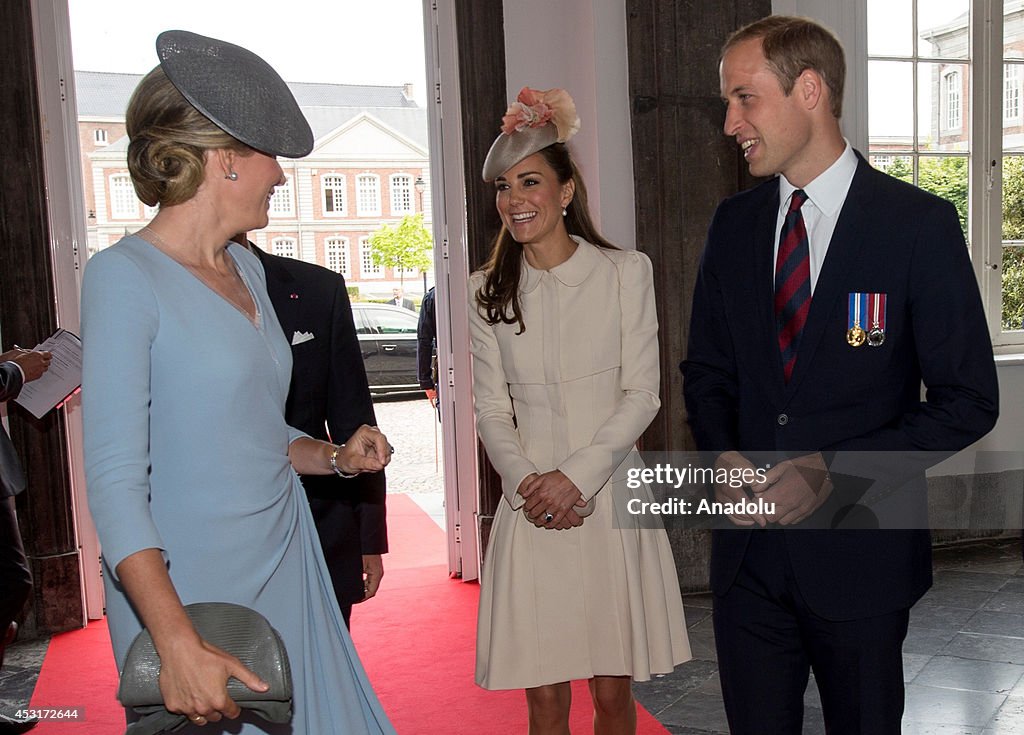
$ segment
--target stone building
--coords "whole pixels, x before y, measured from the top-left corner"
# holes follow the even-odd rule
[[[280,159],[288,183],[277,189],[271,201],[269,226],[249,236],[264,250],[322,265],[339,272],[366,297],[388,296],[402,280],[407,294],[419,294],[427,280],[420,271],[409,270],[404,273],[375,265],[370,256],[369,236],[382,225],[397,223],[404,215],[422,212],[429,230],[431,219],[426,111],[411,99],[411,86],[378,86],[302,83],[288,84],[311,125],[315,140],[314,150],[302,160]],[[126,154],[125,108],[141,75],[75,71],[75,79],[90,254],[111,245],[127,233],[140,229],[157,211],[138,201],[127,172]]]

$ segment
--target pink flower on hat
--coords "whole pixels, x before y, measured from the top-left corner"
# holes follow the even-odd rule
[[[536,90],[524,86],[517,96],[517,101],[511,104],[503,117],[501,131],[508,136],[529,127],[540,127],[550,122],[554,124],[558,134],[557,142],[565,142],[579,130],[580,124],[574,102],[569,94],[564,89]]]

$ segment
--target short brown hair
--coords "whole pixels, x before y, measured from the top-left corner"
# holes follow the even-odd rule
[[[206,153],[211,150],[230,149],[245,155],[252,152],[250,148],[218,127],[186,100],[158,66],[144,77],[133,92],[126,113],[126,128],[130,141],[127,154],[129,172],[137,195],[148,206],[181,204],[194,196],[204,178]]]
[[[753,39],[760,39],[763,53],[769,67],[778,79],[785,94],[791,93],[797,79],[803,71],[810,69],[818,73],[829,88],[831,111],[835,118],[841,118],[846,67],[843,48],[836,36],[828,29],[807,18],[773,15],[754,22],[734,32],[727,40],[722,49],[720,59],[737,44]]]

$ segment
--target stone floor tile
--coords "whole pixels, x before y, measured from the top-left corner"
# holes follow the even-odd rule
[[[1018,697],[1008,697],[987,725],[986,733],[991,732],[996,735],[1019,735],[1024,732],[1024,698]]]
[[[1015,637],[1024,636],[1024,613],[991,612],[983,610],[975,613],[960,627],[959,632],[970,633],[977,633]]]
[[[959,633],[942,649],[941,654],[966,658],[1024,665],[1024,638],[1010,638],[1005,636],[964,633]]]
[[[956,630],[923,628],[911,626],[904,642],[903,652],[930,656],[936,654],[946,646],[957,634]]]
[[[907,722],[926,723],[983,728],[998,710],[1006,698],[1004,695],[949,689],[911,684],[906,687],[906,702],[904,718]]]
[[[1024,592],[1018,592],[1000,591],[995,594],[984,604],[983,608],[985,611],[1024,614]]]
[[[930,660],[914,680],[916,685],[975,691],[1007,695],[1024,676],[1024,666],[1020,665],[960,658],[938,655]]]

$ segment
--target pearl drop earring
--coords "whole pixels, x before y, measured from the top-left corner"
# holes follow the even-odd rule
[[[562,210],[562,216],[565,217],[567,216],[567,210],[568,209],[564,208]]]
[[[233,181],[237,181],[238,180],[238,176],[237,172],[231,171],[230,173],[225,175],[225,179]]]

